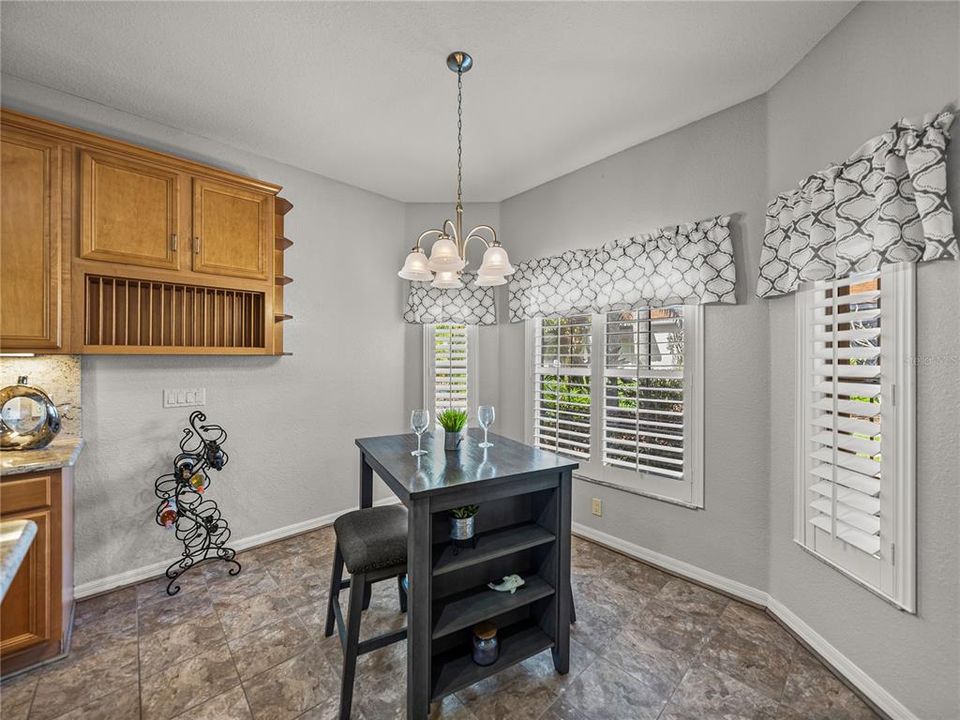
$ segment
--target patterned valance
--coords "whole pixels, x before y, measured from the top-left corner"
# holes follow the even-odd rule
[[[852,157],[840,164],[834,164],[802,181],[798,187],[777,196],[767,207],[765,235],[761,252],[757,296],[776,296],[795,291],[801,282],[845,277],[850,274],[875,270],[886,264],[958,258],[958,245],[954,235],[952,212],[946,196],[946,149],[954,113],[946,112],[914,122],[904,119],[894,125],[889,131],[865,143]]]
[[[464,287],[457,289],[433,289],[428,282],[411,282],[408,298],[403,314],[404,320],[412,324],[430,324],[442,322],[483,325],[496,325],[496,314],[493,287],[474,287],[475,274],[465,272],[461,275]]]
[[[509,283],[509,305],[511,323],[531,318],[677,304],[735,303],[735,271],[733,251],[727,215],[688,224],[661,228],[654,233],[615,241],[594,249],[566,251],[562,255],[520,262]]]

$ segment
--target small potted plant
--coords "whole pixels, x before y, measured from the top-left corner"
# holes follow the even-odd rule
[[[454,508],[449,511],[450,519],[450,537],[457,543],[464,543],[471,540],[475,540],[475,518],[479,510],[479,505],[467,505]]]
[[[444,446],[445,450],[457,450],[463,437],[463,430],[466,425],[468,417],[466,411],[457,409],[448,409],[439,414],[438,420],[445,432],[445,439]]]

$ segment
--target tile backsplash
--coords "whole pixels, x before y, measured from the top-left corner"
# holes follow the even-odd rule
[[[0,388],[16,384],[19,376],[26,375],[28,379],[28,384],[39,388],[46,392],[57,405],[69,404],[69,409],[60,408],[62,424],[61,435],[82,436],[81,378],[81,357],[76,355],[40,355],[33,357],[0,357]]]

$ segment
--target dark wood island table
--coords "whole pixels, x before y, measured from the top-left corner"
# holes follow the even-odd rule
[[[564,674],[569,670],[571,484],[575,461],[490,433],[493,448],[479,448],[483,431],[470,429],[457,451],[444,451],[442,431],[423,435],[424,456],[411,456],[417,445],[415,434],[362,438],[355,441],[361,452],[360,507],[370,507],[373,502],[373,476],[375,472],[408,509],[408,626],[407,719],[422,720],[428,717],[430,703],[550,648],[557,672]],[[449,538],[448,510],[468,504],[478,504],[476,546],[455,549]],[[499,660],[483,667],[472,662],[472,627],[487,619],[496,623],[500,645]],[[486,584],[510,574],[520,574],[527,583],[514,594],[494,592]]]

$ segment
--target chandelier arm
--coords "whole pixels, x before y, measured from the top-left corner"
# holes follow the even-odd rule
[[[437,229],[431,229],[422,233],[418,238],[415,245],[414,244],[414,249],[421,248],[421,244],[423,240],[427,237],[432,234],[442,235],[444,231]]]
[[[460,234],[458,231],[457,226],[451,219],[445,219],[443,227],[443,232],[451,237],[459,249],[460,245]],[[448,233],[448,225],[450,231]]]
[[[491,227],[487,225],[478,225],[469,232],[463,246],[466,250],[466,244],[470,239],[475,237],[481,239],[484,243],[486,247],[497,246],[500,244],[497,238],[496,231]],[[483,230],[488,230],[492,237],[492,240],[487,241],[483,236],[478,234],[478,232]]]

